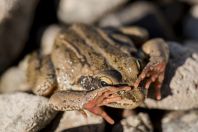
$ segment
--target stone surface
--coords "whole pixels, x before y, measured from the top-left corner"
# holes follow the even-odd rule
[[[0,93],[8,93],[18,91],[30,91],[30,88],[27,83],[26,72],[27,67],[28,63],[28,60],[29,56],[26,56],[19,64],[18,66],[14,67],[13,67],[9,69],[1,76],[0,83]],[[50,53],[52,48],[53,44],[56,34],[60,31],[60,27],[56,25],[51,25],[53,26],[48,27],[44,32],[42,36],[41,44],[42,48],[41,53],[44,55],[46,55]]]
[[[188,48],[194,52],[198,53],[198,41],[196,40],[188,40],[184,42],[184,46]]]
[[[167,72],[166,72],[164,84],[162,88],[162,94],[163,98],[159,101],[154,100],[156,99],[151,98],[147,98],[145,101],[145,105],[150,108],[164,109],[171,110],[185,110],[189,109],[198,108],[198,95],[197,97],[198,89],[198,54],[194,52],[188,48],[185,47],[173,42],[169,42],[170,52],[170,58],[169,63],[167,67]],[[155,93],[151,89],[150,93]],[[152,97],[151,94],[150,97]]]
[[[121,119],[121,124],[123,128],[123,132],[152,132],[153,130],[151,122],[149,119],[149,116],[147,114],[143,113],[138,113],[136,116],[136,114],[129,116],[126,118],[122,120]],[[116,132],[116,130],[114,131]]]
[[[55,40],[55,38],[57,34],[61,29],[60,26],[56,25],[52,25],[50,26],[46,29],[42,35],[41,44],[42,53],[43,55],[47,55],[50,54]]]
[[[165,20],[162,14],[161,13],[154,4],[150,3],[152,2],[138,1],[140,2],[135,2],[131,4],[130,4],[124,8],[116,11],[106,16],[99,21],[99,25],[102,27],[111,26],[116,27],[123,26],[127,26],[134,25],[142,27],[148,30],[150,37],[161,37],[171,39],[174,37],[172,29],[171,30],[170,26]]]
[[[193,6],[190,10],[190,11],[188,15],[184,20],[183,25],[183,31],[186,38],[187,36],[187,39],[194,39],[198,40],[198,5]]]
[[[20,53],[23,49],[26,41],[30,25],[31,25],[34,10],[38,0],[1,0],[0,3],[0,30],[0,72],[2,72],[7,66],[13,62],[13,60],[17,58]]]
[[[184,2],[194,5],[194,4],[198,4],[198,1],[196,0],[179,0],[177,1]]]
[[[44,127],[53,119],[56,114],[56,112],[49,107],[48,103],[48,99],[43,97],[32,95],[25,93],[15,93],[11,94],[6,94],[0,95],[0,131],[3,132],[36,132],[40,130],[40,129]]]
[[[79,22],[89,24],[94,22],[104,15],[108,12],[121,5],[127,1],[128,0],[79,0],[61,0],[59,5],[58,14],[59,19],[63,22],[68,23]]]
[[[28,62],[27,63],[28,59],[28,55],[24,60],[21,61],[17,67],[13,67],[9,69],[1,76],[0,83],[0,93],[9,93],[19,91],[30,91],[30,90],[26,82],[27,82],[26,73],[27,66]]]
[[[80,130],[81,132],[94,131],[92,130],[100,132],[104,131],[104,126],[103,119],[101,117],[94,115],[91,113],[87,111],[85,111],[87,115],[87,117],[80,112],[78,111],[66,111],[61,118],[57,128],[56,128],[55,132],[67,131],[71,131],[71,130],[75,131]],[[91,128],[91,126],[95,126],[95,129]]]
[[[162,131],[165,132],[197,132],[198,128],[198,110],[191,110],[193,111],[177,112],[172,112],[165,116],[162,120]]]
[[[158,0],[158,5],[159,9],[162,13],[163,15],[171,26],[174,27],[179,25],[179,22],[180,24],[182,19],[183,21],[183,17],[187,14],[185,13],[189,10],[185,7],[187,7],[187,4],[182,2],[180,2],[173,0],[160,0],[159,2]]]

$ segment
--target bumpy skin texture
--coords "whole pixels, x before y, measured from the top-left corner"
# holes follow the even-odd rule
[[[146,37],[137,34],[139,28],[122,28],[118,30],[115,29],[111,30],[105,30],[81,24],[76,24],[71,26],[67,29],[63,29],[56,38],[51,54],[47,56],[42,56],[35,53],[30,57],[27,74],[29,83],[35,94],[46,96],[51,96],[49,102],[54,109],[62,111],[69,110],[80,110],[85,109],[104,118],[104,119],[113,125],[114,122],[100,106],[110,106],[110,107],[131,109],[136,107],[143,102],[145,97],[144,88],[148,88],[153,81],[156,85],[156,97],[160,100],[160,88],[163,81],[164,73],[167,61],[168,61],[168,49],[166,43],[161,39],[156,39],[150,40],[144,43],[139,40],[146,40]],[[135,45],[143,48],[139,51]],[[145,85],[141,82],[147,78]],[[138,59],[145,63],[140,64]]]

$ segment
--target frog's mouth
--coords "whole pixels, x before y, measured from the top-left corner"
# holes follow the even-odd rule
[[[115,83],[110,82],[109,78],[106,78],[109,76],[99,76],[101,77],[95,76],[96,77],[92,76],[81,76],[81,79],[80,77],[79,82],[81,86],[82,87],[88,91],[94,90],[100,88],[108,86],[120,87],[121,86],[130,86],[127,84],[118,83],[113,82]],[[142,100],[144,100],[142,99],[146,97],[143,95],[146,95],[144,89],[141,87],[131,87],[133,88],[129,91],[118,91],[118,93],[121,97],[123,99],[128,100],[134,102],[138,102]]]

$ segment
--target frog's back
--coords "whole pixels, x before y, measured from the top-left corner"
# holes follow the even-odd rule
[[[111,37],[112,35],[107,33],[103,30],[99,28],[96,28],[92,26],[88,26],[83,24],[75,24],[77,25],[73,25],[71,28],[79,34],[86,42],[87,46],[89,46],[97,53],[104,57],[109,66],[114,69],[118,71],[122,74],[123,80],[125,83],[129,83],[131,86],[131,83],[135,81],[139,73],[139,66],[135,57],[132,57],[130,53],[126,51],[127,52],[123,52],[120,48],[122,46],[117,46],[118,42],[114,42],[116,41]],[[128,45],[128,46],[132,46],[129,42]],[[120,43],[118,44],[121,44],[121,40]]]
[[[110,35],[103,30],[95,27],[82,24],[75,24],[70,27],[61,31],[57,37],[54,46],[51,57],[56,72],[57,80],[59,87],[64,90],[70,89],[77,90],[85,90],[83,89],[79,89],[79,80],[82,79],[82,76],[94,76],[101,73],[101,72],[111,70],[115,70],[119,72],[122,76],[122,82],[120,83],[125,83],[131,85],[136,79],[139,72],[139,67],[136,58],[132,57],[130,53],[124,52],[120,50],[120,46],[116,46],[117,42],[110,37]]]

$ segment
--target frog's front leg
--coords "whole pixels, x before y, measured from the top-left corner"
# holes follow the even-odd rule
[[[118,91],[126,90],[130,90],[132,88],[128,87],[123,87],[119,88],[111,87],[105,87],[103,88],[102,88],[87,92],[81,91],[58,91],[54,93],[51,97],[49,101],[50,105],[56,110],[63,111],[76,110],[80,110],[85,109],[97,115],[102,117],[108,122],[111,124],[115,123],[114,122],[114,120],[105,112],[101,106],[121,100],[121,97],[115,93],[119,92]]]
[[[146,42],[142,47],[143,52],[145,52],[149,57],[149,61],[148,63],[143,70],[134,84],[134,86],[138,86],[140,82],[146,78],[148,78],[148,79],[145,84],[145,88],[147,88],[148,89],[151,83],[154,83],[155,87],[155,91],[156,97],[158,100],[161,99],[161,94],[160,89],[164,79],[164,76],[166,65],[168,61],[169,55],[169,51],[168,46],[164,40],[157,38],[158,39],[153,39],[149,41]]]
[[[36,94],[36,95],[47,96],[51,95],[55,90],[56,90],[57,86],[56,78],[54,68],[52,63],[51,60],[50,56],[46,55],[47,56],[41,56],[40,54],[36,53],[32,53],[29,58],[28,62],[28,66],[26,76],[27,74],[27,79],[28,85],[32,88],[32,92]]]

